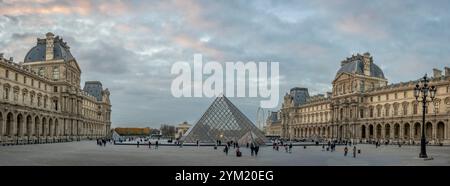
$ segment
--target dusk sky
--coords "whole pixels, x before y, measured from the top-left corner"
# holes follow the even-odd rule
[[[307,87],[312,95],[331,91],[331,84],[342,60],[356,53],[370,52],[376,64],[381,67],[390,84],[417,79],[426,73],[431,74],[433,68],[443,69],[450,64],[450,1],[445,0],[423,1],[396,0],[376,1],[352,0],[276,1],[260,0],[250,1],[216,0],[195,1],[185,0],[143,1],[15,0],[0,0],[0,52],[8,58],[13,56],[16,62],[22,61],[27,51],[36,45],[36,38],[43,38],[48,31],[64,38],[82,70],[82,87],[87,80],[98,80],[111,91],[112,113],[112,126],[157,127],[165,123],[175,125],[184,121],[193,123],[201,117],[214,98],[174,98],[169,89],[175,76],[170,74],[171,65],[178,61],[192,61],[195,53],[203,54],[204,61],[233,62],[263,61],[280,63],[280,100],[291,87]],[[260,98],[230,98],[251,120],[255,121]]]

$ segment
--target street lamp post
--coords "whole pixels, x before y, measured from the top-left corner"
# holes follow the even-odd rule
[[[426,73],[425,75],[419,82],[416,86],[414,90],[414,95],[416,99],[416,101],[419,101],[419,97],[423,98],[422,99],[421,101],[423,105],[422,129],[421,142],[421,150],[419,156],[421,158],[427,158],[426,148],[425,125],[425,118],[426,114],[427,104],[429,102],[427,99],[428,95],[431,98],[431,102],[433,102],[436,94],[436,87],[434,86],[429,87],[428,82],[429,84],[429,78],[428,80]],[[421,83],[421,85],[418,84]]]

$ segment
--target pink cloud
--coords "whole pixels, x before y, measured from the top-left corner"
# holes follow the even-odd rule
[[[368,37],[374,39],[382,39],[387,38],[388,34],[383,28],[383,24],[380,23],[379,17],[375,14],[369,13],[364,13],[366,14],[358,15],[354,15],[348,16],[344,18],[337,22],[335,26],[338,30],[347,34],[356,34],[356,35]]]
[[[199,52],[200,53],[209,55],[212,59],[213,60],[217,60],[221,61],[225,58],[222,52],[216,49],[209,47],[199,40],[188,36],[186,35],[178,35],[174,37],[173,38],[173,42],[182,47],[187,49],[191,49],[195,52]]]

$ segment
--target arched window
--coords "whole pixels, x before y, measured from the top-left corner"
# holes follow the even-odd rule
[[[418,114],[418,105],[416,102],[413,106],[413,114]]]
[[[4,89],[4,99],[7,100],[9,99],[9,89],[10,88],[6,87]]]
[[[403,104],[403,115],[407,115],[408,113],[408,105],[407,104]]]

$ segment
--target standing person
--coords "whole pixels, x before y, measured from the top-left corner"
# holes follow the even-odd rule
[[[292,141],[289,145],[289,153],[292,153],[292,146],[293,148]]]
[[[197,147],[199,147],[199,141],[197,139],[196,142]]]
[[[356,146],[354,146],[353,151],[353,157],[356,158]]]
[[[149,149],[151,149],[151,141],[149,139],[148,147],[149,145]]]
[[[224,151],[226,155],[228,155],[228,151],[229,149],[228,145],[225,145]]]
[[[137,148],[139,148],[139,141],[137,141]]]
[[[155,143],[155,149],[158,149],[159,141],[158,143],[158,139]]]
[[[344,149],[344,156],[346,156],[348,152],[348,150],[347,145]]]
[[[255,155],[254,154],[254,146],[252,142],[250,146],[251,152],[251,156]],[[249,144],[248,142],[247,145],[247,149],[249,145]]]
[[[255,156],[257,156],[259,150],[259,146],[257,145],[256,145],[254,150],[255,152]]]

